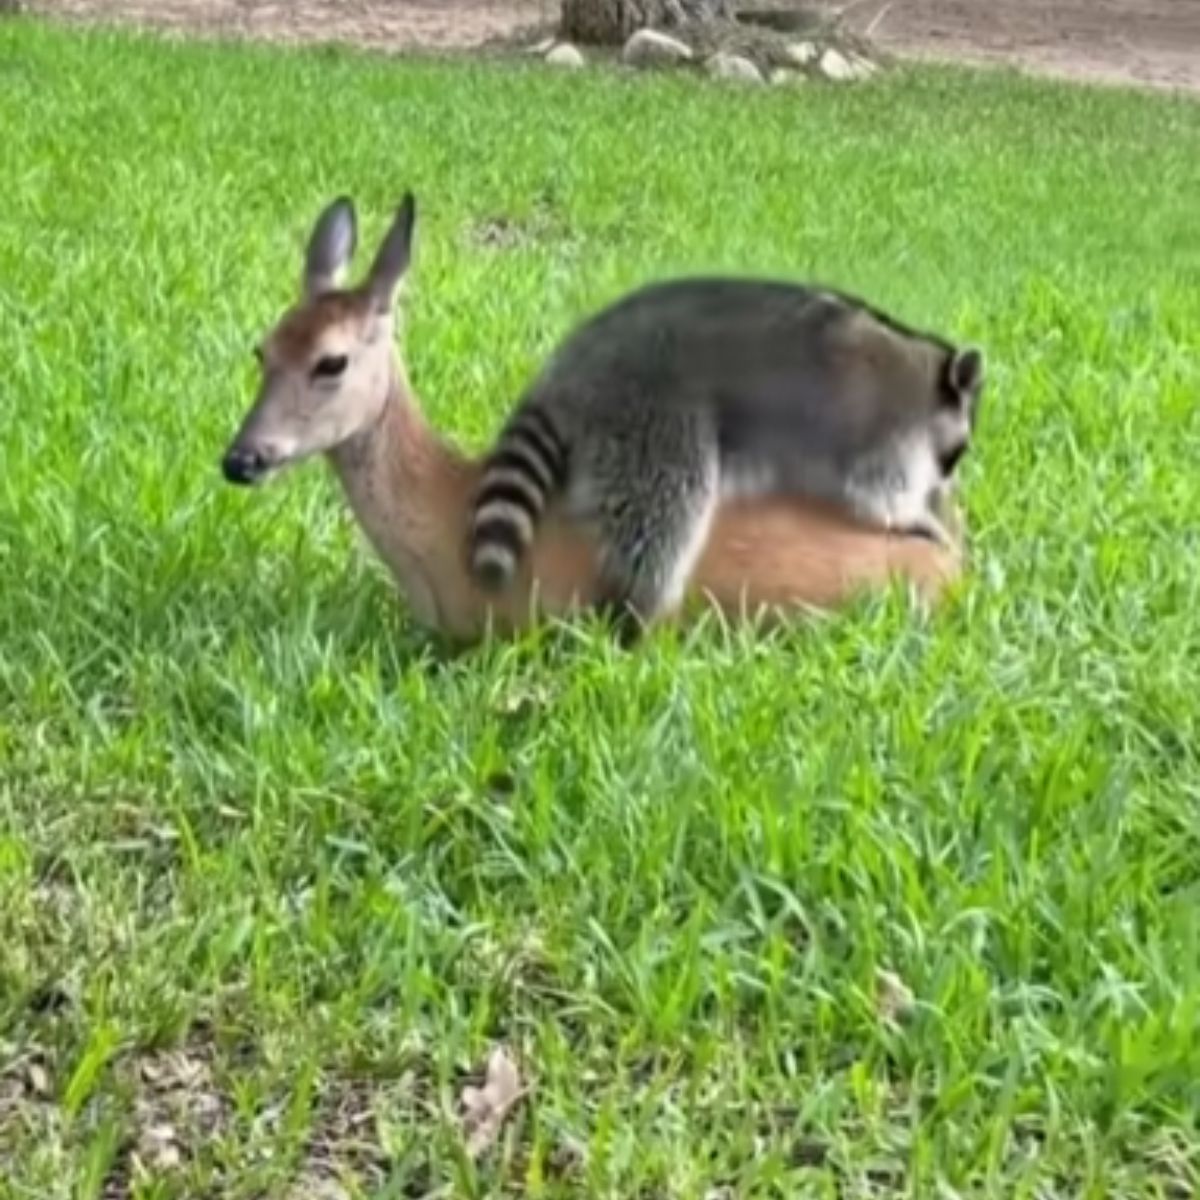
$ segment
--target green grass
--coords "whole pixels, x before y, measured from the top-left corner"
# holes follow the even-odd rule
[[[534,67],[387,62],[336,52],[169,44],[13,22],[0,24],[0,1133],[0,1196],[279,1197],[332,1162],[350,1195],[1187,1197],[1200,1189],[1200,474],[1200,104],[940,70],[861,86],[746,95],[685,80],[565,75]],[[480,447],[539,359],[576,316],[650,275],[711,267],[820,276],[987,348],[992,379],[965,490],[974,532],[971,578],[943,613],[924,621],[896,594],[768,640],[703,627],[622,655],[590,629],[449,657],[407,619],[316,464],[251,495],[223,486],[215,464],[250,397],[253,341],[292,296],[311,219],[337,191],[355,193],[370,244],[406,186],[422,205],[405,343],[413,377],[438,425]],[[498,1041],[513,1046],[534,1089],[480,1165],[465,1161],[454,1108],[465,1077]],[[878,970],[896,972],[915,998],[907,1018],[889,1023],[876,995]],[[503,217],[512,243],[480,248],[476,233]]]

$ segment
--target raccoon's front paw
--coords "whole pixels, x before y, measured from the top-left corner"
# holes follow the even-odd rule
[[[949,532],[937,518],[929,515],[903,523],[889,523],[889,531],[904,536],[924,538],[944,547],[952,548],[953,540]]]
[[[597,598],[594,606],[601,619],[612,631],[619,646],[626,649],[631,648],[643,638],[646,630],[646,624],[627,594],[613,590],[604,590]]]

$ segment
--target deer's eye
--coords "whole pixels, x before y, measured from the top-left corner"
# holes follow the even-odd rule
[[[348,363],[348,356],[344,355],[326,356],[319,359],[313,368],[312,373],[315,378],[335,378],[344,373]]]

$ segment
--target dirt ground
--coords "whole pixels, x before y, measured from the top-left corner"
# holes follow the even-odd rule
[[[1003,62],[1061,76],[1200,90],[1200,0],[896,0],[875,33],[880,42],[900,51],[981,62]],[[876,0],[869,0],[863,6],[877,7]]]
[[[1200,0],[890,0],[847,0],[847,19],[860,30],[869,28],[882,47],[901,54],[1020,65],[1030,70],[1070,77],[1200,91]],[[557,0],[30,0],[32,9],[75,17],[125,19],[178,29],[299,40],[350,40],[378,47],[461,50],[527,26],[552,23],[558,8]]]

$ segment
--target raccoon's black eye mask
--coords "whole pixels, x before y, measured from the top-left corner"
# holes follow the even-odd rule
[[[951,475],[967,450],[967,444],[965,441],[943,452],[939,459],[939,465],[943,475],[947,476]]]

